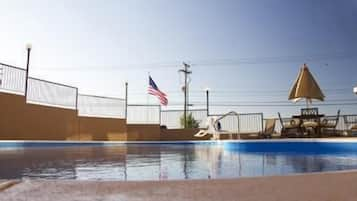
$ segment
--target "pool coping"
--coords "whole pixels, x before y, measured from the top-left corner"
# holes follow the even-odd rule
[[[61,143],[62,144],[196,144],[203,143],[212,144],[237,143],[255,143],[260,142],[258,143],[281,142],[357,142],[357,138],[297,138],[289,139],[265,139],[243,140],[205,140],[171,141],[79,141],[73,140],[69,141],[65,140],[0,140],[0,144],[3,143],[36,143],[57,144]]]
[[[197,201],[226,200],[240,200],[244,201],[261,200],[271,201],[280,200],[292,201],[303,200],[313,200],[317,201],[338,200],[354,201],[357,194],[355,187],[357,179],[357,172],[351,171],[345,172],[335,172],[281,176],[253,177],[248,178],[230,179],[194,180],[147,181],[79,181],[63,180],[59,181],[51,180],[31,180],[23,181],[19,184],[11,187],[0,193],[3,200],[39,200],[43,201],[56,200],[62,201],[76,198],[80,200],[113,200],[113,198],[120,200],[140,200],[153,201],[170,200],[174,197],[177,200],[193,200]],[[26,197],[22,196],[26,192]]]

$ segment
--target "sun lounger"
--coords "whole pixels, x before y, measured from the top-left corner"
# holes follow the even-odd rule
[[[205,129],[200,130],[198,133],[197,133],[193,136],[195,137],[203,137],[209,134],[211,134]]]

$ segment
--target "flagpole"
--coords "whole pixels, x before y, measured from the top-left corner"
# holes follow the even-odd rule
[[[147,96],[147,105],[146,112],[147,122],[149,119],[149,94],[147,93],[146,92]],[[148,71],[148,80],[150,77],[150,71]]]

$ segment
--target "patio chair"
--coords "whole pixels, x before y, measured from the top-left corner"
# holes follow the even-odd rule
[[[266,119],[265,122],[265,126],[264,131],[261,135],[262,138],[272,138],[272,134],[273,135],[275,130],[276,120],[277,119],[273,118],[271,119]]]
[[[347,131],[348,135],[357,136],[357,115],[344,115],[344,122],[347,128]]]
[[[338,136],[336,128],[338,124],[340,116],[340,111],[339,109],[336,116],[327,116],[322,120],[320,124],[321,128],[322,135],[323,134],[327,134],[329,136]]]
[[[320,113],[318,113],[318,108],[301,108],[301,115],[304,116],[316,116]]]
[[[300,119],[294,118],[290,118],[286,119],[286,118],[283,119],[278,111],[278,115],[281,125],[281,137],[297,137],[302,133],[301,126],[300,128],[301,123]]]
[[[318,111],[318,108],[302,108],[301,111],[301,117],[302,121],[301,124],[302,130],[305,134],[307,132],[310,137],[312,133],[315,135],[320,135],[320,129],[319,131],[320,125],[320,119]]]

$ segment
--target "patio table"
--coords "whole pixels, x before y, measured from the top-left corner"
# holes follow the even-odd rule
[[[295,118],[300,119],[300,127],[303,123],[305,119],[305,121],[308,120],[312,120],[318,123],[318,125],[315,129],[315,133],[319,135],[321,134],[321,129],[320,122],[321,118],[325,117],[325,115],[323,114],[312,114],[310,115],[293,115],[292,118]]]

